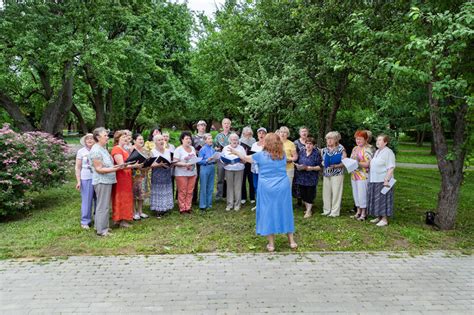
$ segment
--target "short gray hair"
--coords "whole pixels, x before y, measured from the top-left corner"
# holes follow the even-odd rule
[[[242,137],[245,133],[250,132],[251,134],[252,135],[253,135],[253,131],[250,126],[247,126],[243,128],[242,131]]]
[[[282,133],[287,133],[288,137],[290,135],[290,131],[288,127],[284,126],[283,126],[279,128],[279,132]]]
[[[93,133],[93,137],[96,142],[98,142],[98,136],[104,132],[108,134],[108,130],[103,127],[98,127],[94,129]]]
[[[230,141],[232,137],[233,138],[237,138],[235,139],[239,140],[239,136],[235,133],[231,133],[228,138]]]
[[[159,137],[164,138],[162,134],[158,134],[153,137],[153,142],[157,142],[155,141],[158,140]]]
[[[203,138],[205,141],[209,138],[212,138],[212,134],[208,133],[205,133],[203,136]]]
[[[325,139],[332,138],[330,139],[334,139],[338,144],[341,138],[341,136],[339,132],[337,131],[331,131],[326,134]]]

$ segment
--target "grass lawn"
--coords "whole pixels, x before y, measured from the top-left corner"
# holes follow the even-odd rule
[[[405,163],[428,164],[437,164],[436,156],[430,154],[431,146],[430,148],[430,143],[425,143],[422,147],[418,147],[415,143],[407,143],[403,142],[405,143],[400,143],[398,147],[398,151],[396,157],[396,161],[400,163]]]
[[[196,212],[189,216],[182,216],[175,210],[168,216],[162,219],[151,218],[135,223],[131,229],[114,229],[112,236],[105,238],[97,237],[93,230],[85,231],[80,228],[80,197],[72,181],[62,187],[48,190],[34,196],[35,209],[20,217],[0,222],[0,258],[43,257],[77,255],[165,254],[220,252],[264,252],[266,239],[255,235],[255,213],[250,210],[251,206],[247,204],[238,212],[226,212],[224,203],[216,203],[212,212],[202,215]],[[470,172],[463,187],[457,220],[457,227],[455,231],[440,232],[424,224],[424,212],[435,207],[439,185],[439,176],[437,170],[409,169],[397,169],[396,176],[398,180],[395,199],[396,205],[395,217],[387,228],[379,228],[367,222],[361,223],[349,218],[349,210],[353,205],[348,175],[345,183],[342,214],[340,218],[331,218],[323,217],[318,214],[309,219],[303,219],[303,209],[295,208],[296,239],[299,244],[298,252],[313,251],[354,251],[407,250],[413,252],[434,249],[461,250],[471,254],[474,243],[474,214],[472,206],[474,202],[474,172]],[[277,250],[283,252],[290,252],[285,236],[279,235],[276,242]],[[315,212],[321,212],[321,187],[319,185]]]
[[[428,164],[437,164],[436,156],[430,155],[431,147],[431,143],[425,143],[420,147],[413,143],[403,142],[398,145],[398,152],[396,156],[396,161],[402,163]],[[469,161],[469,165],[474,165],[474,156]],[[452,143],[448,145],[452,146]]]

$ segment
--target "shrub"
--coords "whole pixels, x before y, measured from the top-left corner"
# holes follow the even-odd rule
[[[64,183],[67,174],[68,162],[65,155],[68,149],[64,141],[58,139],[47,133],[41,132],[35,132],[17,133],[12,130],[8,124],[4,124],[0,132],[0,216],[4,216],[27,210],[31,207],[31,201],[27,194],[30,191],[38,191],[44,188],[53,186]]]

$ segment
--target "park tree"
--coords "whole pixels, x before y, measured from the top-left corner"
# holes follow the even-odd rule
[[[75,66],[82,47],[82,34],[77,24],[81,19],[82,4],[78,2],[61,3],[57,2],[45,2],[39,3],[6,1],[0,13],[0,104],[14,121],[17,127],[24,131],[40,129],[53,134],[59,134],[63,124],[72,106],[73,85],[75,73]]]
[[[473,90],[472,70],[473,61],[472,56],[473,40],[474,6],[472,2],[454,2],[450,4],[435,1],[431,3],[424,3],[419,6],[392,16],[391,22],[387,22],[387,26],[377,30],[369,27],[367,17],[360,14],[354,16],[354,30],[367,45],[383,45],[390,48],[390,55],[379,58],[380,65],[393,79],[393,85],[408,84],[415,93],[421,85],[424,91],[422,100],[417,101],[424,109],[429,111],[434,146],[441,178],[441,188],[438,196],[437,215],[436,223],[442,229],[454,229],[460,190],[463,179],[465,158],[470,154],[473,142],[472,130]],[[449,147],[447,130],[452,132],[453,145]]]
[[[0,36],[0,105],[22,130],[40,129],[57,135],[61,134],[63,126],[70,113],[74,114],[83,131],[89,128],[83,116],[85,108],[91,107],[95,114],[94,126],[109,126],[115,128],[136,128],[138,118],[145,107],[152,107],[146,112],[154,114],[154,120],[159,120],[161,115],[192,102],[187,79],[191,31],[193,23],[192,16],[185,4],[170,3],[164,0],[139,2],[113,2],[106,1],[78,2],[50,1],[42,2],[9,2],[1,9]]]

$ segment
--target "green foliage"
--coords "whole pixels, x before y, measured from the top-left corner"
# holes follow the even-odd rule
[[[187,73],[189,59],[192,16],[185,4],[177,4],[161,0],[135,3],[99,1],[87,2],[7,2],[0,12],[0,103],[18,124],[24,119],[22,127],[28,125],[45,130],[48,126],[42,126],[43,110],[57,101],[61,102],[60,95],[67,62],[73,62],[73,67],[67,71],[74,76],[74,92],[73,101],[89,129],[99,124],[115,129],[122,128],[141,128],[160,122],[161,116],[171,111],[177,113],[193,102]],[[64,120],[81,120],[71,115]],[[7,96],[15,106],[6,103]]]

